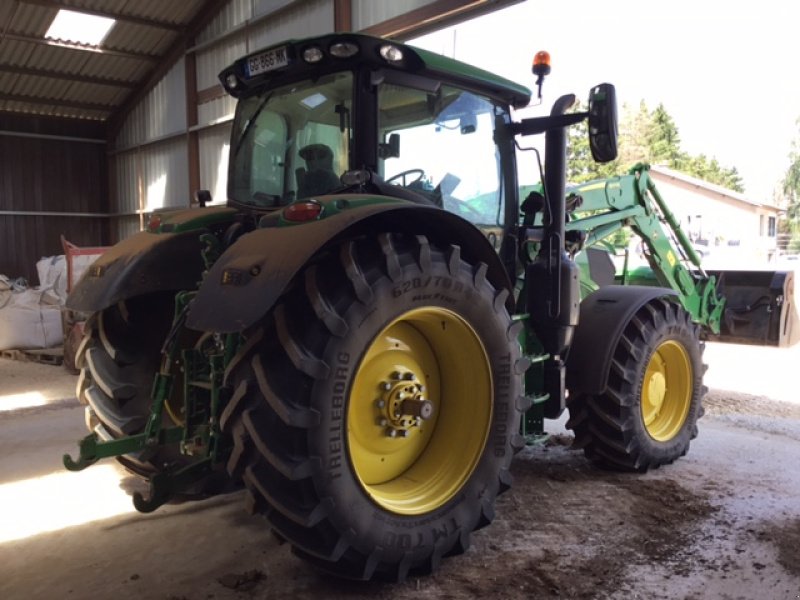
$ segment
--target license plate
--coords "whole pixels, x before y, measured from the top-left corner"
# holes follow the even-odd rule
[[[285,46],[267,51],[251,57],[247,59],[247,76],[251,77],[289,65]]]

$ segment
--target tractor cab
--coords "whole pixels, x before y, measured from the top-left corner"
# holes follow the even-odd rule
[[[495,134],[498,126],[510,124],[509,107],[528,104],[529,90],[491,74],[424,51],[365,36],[339,35],[287,43],[241,59],[219,76],[228,91],[239,99],[232,131],[228,202],[235,207],[259,210],[279,208],[299,200],[340,193],[370,193],[446,209],[481,227],[500,228],[507,219],[503,208],[507,193],[515,193],[514,181],[503,181],[504,173],[512,173],[513,152],[499,152]]]

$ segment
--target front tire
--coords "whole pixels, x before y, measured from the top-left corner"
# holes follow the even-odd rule
[[[692,322],[688,313],[675,302],[663,298],[649,301],[637,311],[627,324],[613,353],[607,387],[604,393],[597,395],[578,393],[570,397],[568,404],[570,416],[567,426],[575,432],[575,447],[582,447],[587,458],[599,466],[616,470],[643,472],[670,463],[687,453],[691,440],[697,436],[697,420],[703,415],[702,400],[707,390],[702,382],[705,367],[702,362],[703,345],[699,338],[700,327]]]
[[[303,271],[261,325],[252,332],[233,372],[234,394],[222,417],[222,426],[235,440],[228,473],[244,477],[250,510],[264,514],[274,531],[292,544],[295,553],[323,569],[345,578],[403,580],[410,573],[432,572],[444,556],[465,552],[472,532],[493,520],[495,497],[510,485],[509,465],[518,439],[521,359],[516,327],[505,309],[506,291],[498,291],[486,280],[486,265],[465,262],[456,246],[436,248],[426,238],[384,234],[374,238],[347,242]]]

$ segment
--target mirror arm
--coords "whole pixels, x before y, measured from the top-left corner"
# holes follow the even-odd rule
[[[576,124],[584,120],[589,116],[589,112],[577,112],[575,113],[551,115],[543,117],[537,117],[526,119],[512,123],[508,126],[510,135],[521,135],[525,136],[530,135],[541,134],[553,129],[565,127]]]

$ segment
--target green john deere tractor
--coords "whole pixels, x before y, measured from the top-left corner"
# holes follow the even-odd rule
[[[70,296],[69,308],[92,313],[76,359],[81,371],[78,387],[89,430],[76,460],[65,455],[66,468],[78,470],[109,456],[150,481],[149,496],[134,495],[136,508],[150,512],[177,494],[210,494],[244,482],[248,510],[264,515],[270,527],[308,562],[345,578],[399,580],[435,569],[442,558],[466,551],[472,532],[492,522],[496,496],[509,488],[512,455],[543,430],[543,420],[570,411],[569,425],[589,459],[602,467],[640,472],[672,462],[687,451],[702,412],[703,340],[709,338],[783,345],[794,339],[791,274],[706,273],[642,165],[624,176],[565,190],[566,130],[587,119],[594,159],[607,162],[617,154],[614,88],[605,83],[590,90],[588,113],[568,113],[574,96],[557,99],[549,115],[514,122],[510,110],[529,104],[530,90],[482,70],[400,43],[349,33],[281,43],[238,60],[219,75],[225,89],[239,100],[232,129],[227,204],[207,206],[208,194],[199,194],[198,208],[154,214],[146,230],[117,244],[92,266]],[[543,184],[520,191],[514,147],[519,136],[546,134]],[[614,268],[605,238],[626,226],[642,238],[650,269]]]

